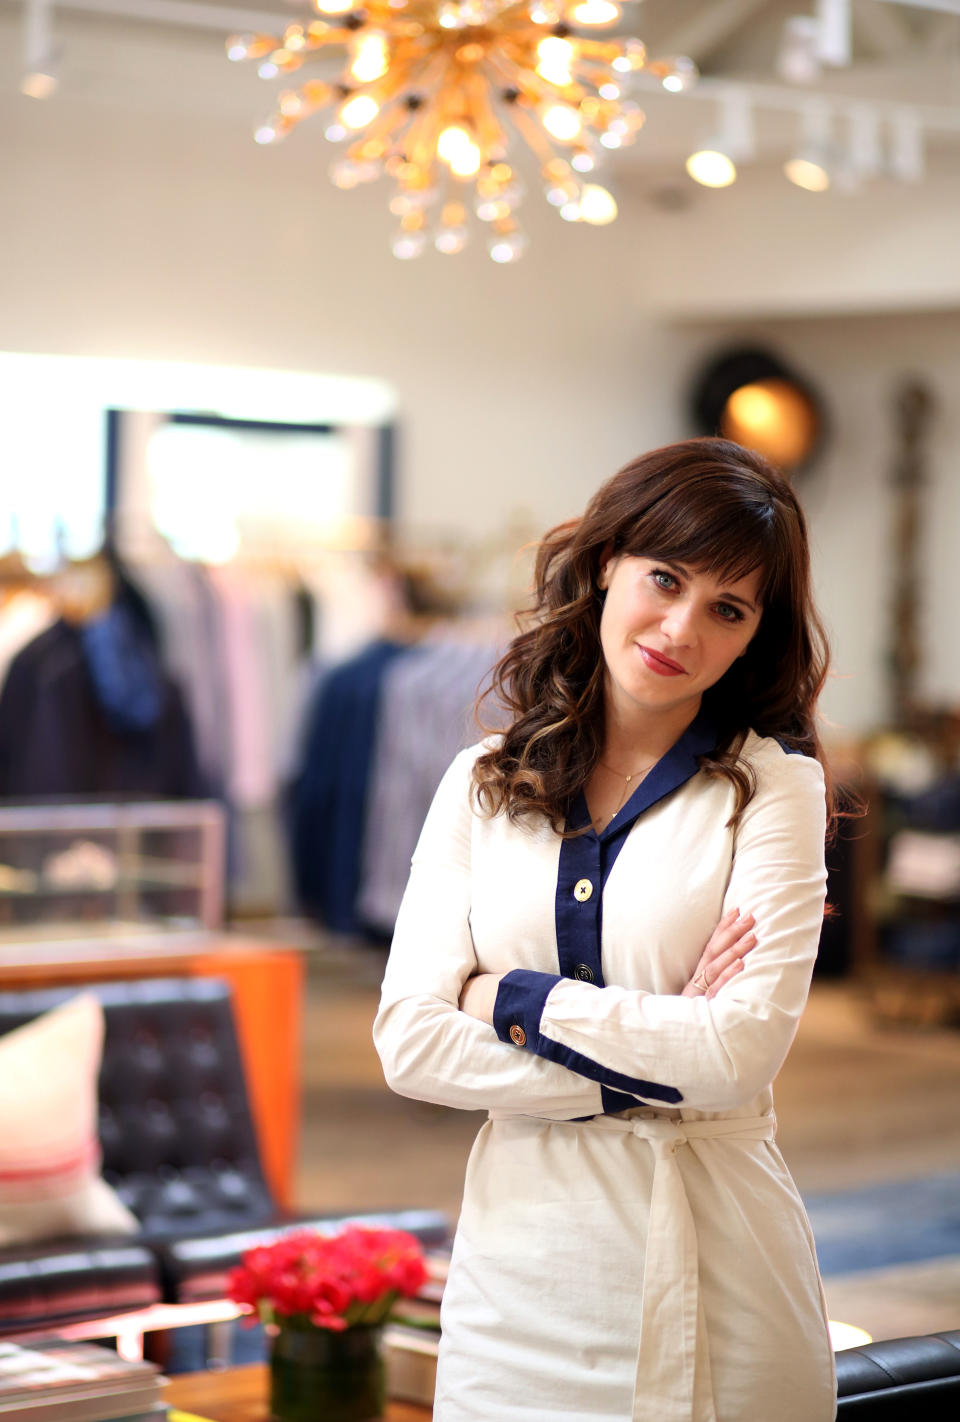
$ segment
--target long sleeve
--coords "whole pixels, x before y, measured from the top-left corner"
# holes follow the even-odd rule
[[[815,760],[783,753],[771,742],[757,766],[758,788],[738,827],[723,912],[735,906],[756,916],[758,944],[745,960],[745,968],[712,999],[664,995],[612,986],[600,987],[547,973],[520,970],[508,973],[501,982],[494,1020],[502,1042],[523,1040],[523,1051],[563,1064],[604,1085],[643,1094],[648,1083],[669,1083],[671,1090],[658,1096],[699,1111],[733,1110],[749,1103],[772,1081],[789,1051],[807,995],[819,938],[825,890],[824,845],[825,810],[822,768]]]
[[[532,1115],[564,1121],[602,1112],[601,1086],[566,1067],[501,1043],[493,1028],[459,1011],[458,1002],[463,985],[478,968],[469,921],[471,902],[471,772],[476,751],[464,751],[454,761],[438,788],[413,857],[411,874],[399,912],[373,1035],[389,1086],[400,1094],[461,1109],[496,1109],[499,1114]]]

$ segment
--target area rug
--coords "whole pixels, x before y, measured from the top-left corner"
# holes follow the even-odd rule
[[[943,1256],[960,1255],[960,1173],[950,1172],[910,1180],[880,1183],[866,1188],[805,1196],[804,1200],[814,1231],[821,1271],[826,1276],[936,1259]]]

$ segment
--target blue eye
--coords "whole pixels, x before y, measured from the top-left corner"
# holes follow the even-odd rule
[[[731,622],[739,622],[743,620],[743,613],[737,608],[729,604],[722,603],[717,605],[716,610],[723,620]]]
[[[664,590],[671,590],[678,585],[677,580],[672,574],[665,570],[661,569],[653,569],[650,575],[656,586]]]

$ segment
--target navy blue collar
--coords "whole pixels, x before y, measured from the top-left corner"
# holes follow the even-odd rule
[[[597,837],[604,842],[624,832],[638,816],[693,777],[699,769],[698,757],[714,750],[717,744],[717,730],[711,717],[702,708],[694,721],[649,772],[624,805],[609,822]],[[569,828],[578,829],[590,823],[590,815],[584,792],[580,790],[575,800],[568,818]]]

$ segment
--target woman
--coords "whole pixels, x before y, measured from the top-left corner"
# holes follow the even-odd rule
[[[415,1098],[490,1112],[472,1152],[444,1304],[436,1422],[600,1422],[829,1422],[835,1411],[833,1362],[811,1230],[776,1143],[770,1084],[787,1054],[807,995],[824,903],[825,782],[813,711],[827,668],[823,635],[812,605],[805,520],[789,485],[758,456],[729,442],[708,438],[665,447],[630,463],[596,493],[582,518],[548,533],[536,561],[536,622],[513,641],[494,676],[514,718],[504,733],[458,756],[444,778],[424,827],[398,922],[374,1034],[390,1086]]]

